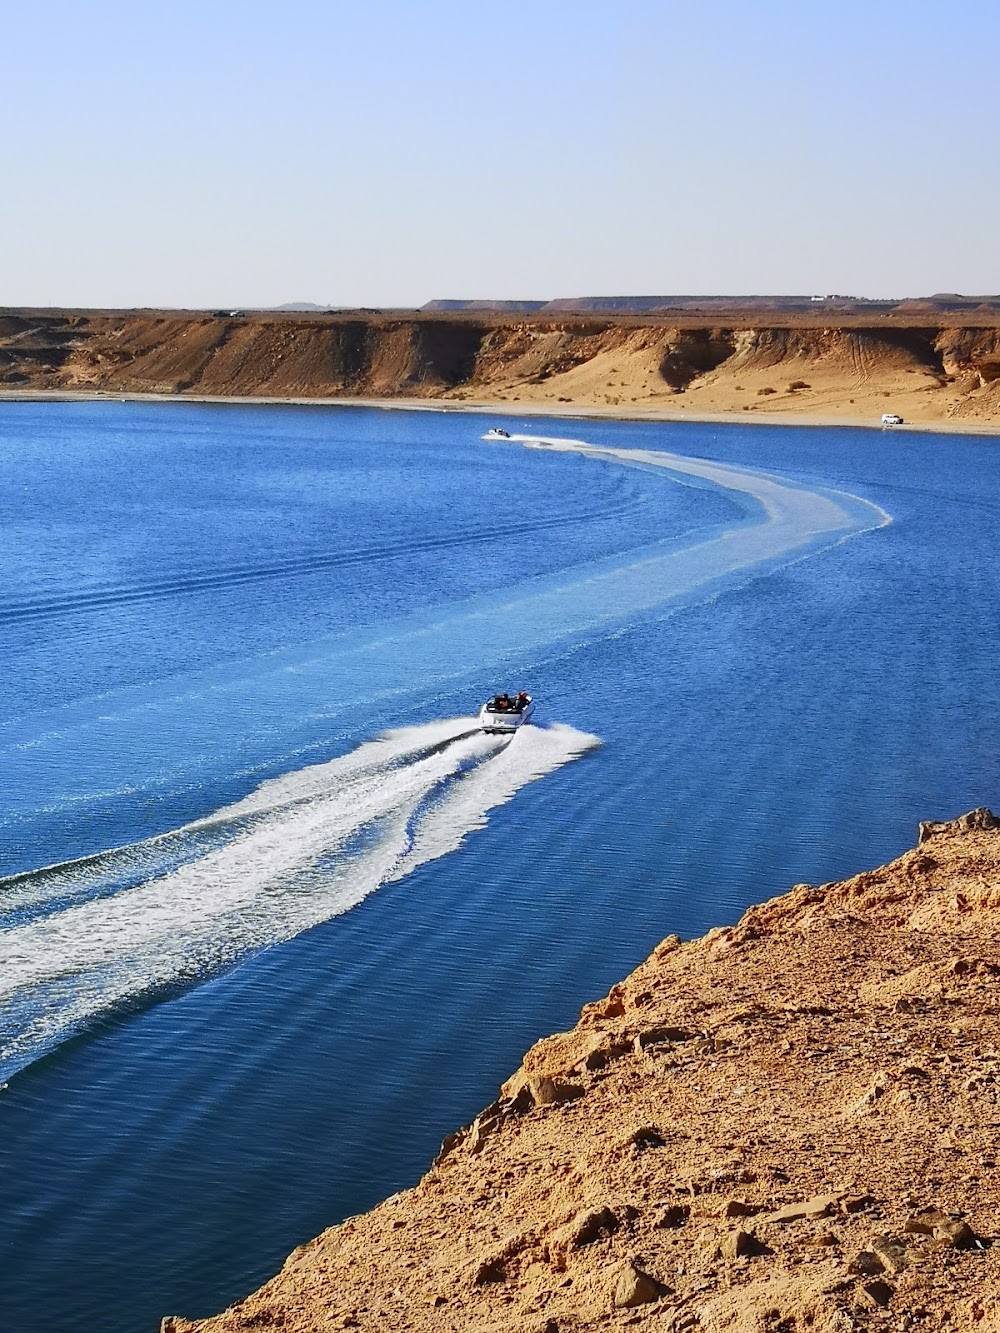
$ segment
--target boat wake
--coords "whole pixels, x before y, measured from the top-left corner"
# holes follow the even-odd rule
[[[50,710],[0,721],[0,765],[18,801],[0,813],[0,828],[6,848],[43,847],[54,829],[73,829],[80,845],[86,845],[92,828],[126,808],[141,819],[150,803],[184,790],[199,790],[219,773],[250,773],[283,754],[288,761],[335,736],[357,736],[379,712],[390,717],[401,698],[427,706],[491,671],[519,670],[561,646],[609,634],[647,614],[662,615],[888,523],[884,510],[847,492],[811,487],[742,467],[654,450],[614,448],[563,438],[514,435],[499,446],[560,451],[592,458],[603,467],[642,468],[667,486],[682,485],[724,492],[732,505],[725,521],[691,530],[667,530],[660,539],[507,585],[487,587],[459,601],[426,607],[373,625],[359,625],[236,662],[228,658],[205,668],[68,702]]]
[[[392,731],[342,757],[265,782],[243,800],[154,839],[0,880],[0,985],[0,1075],[9,1076],[100,1015],[156,994],[206,978],[254,951],[277,944],[350,909],[378,888],[453,850],[516,792],[599,744],[596,738],[566,726],[528,727],[512,738],[482,734],[473,718],[463,717]]]
[[[856,495],[836,489],[801,485],[788,479],[751,468],[660,451],[594,445],[574,438],[511,434],[508,441],[526,448],[578,454],[595,459],[673,474],[674,480],[687,479],[695,485],[706,483],[727,491],[752,515],[757,509],[757,520],[750,525],[751,532],[768,539],[762,544],[758,541],[740,552],[749,564],[801,548],[828,545],[831,536],[838,540],[889,525],[892,517],[879,506]],[[728,540],[733,533],[722,534]]]
[[[731,465],[652,450],[601,447],[570,439],[513,434],[503,445],[571,452],[614,466],[641,467],[669,484],[723,489],[732,502],[731,517],[713,526],[667,533],[659,540],[379,624],[340,632],[265,655],[124,689],[0,725],[0,762],[17,806],[0,817],[9,847],[45,846],[49,828],[75,828],[83,846],[111,815],[119,828],[148,820],[156,801],[211,788],[219,774],[250,773],[340,736],[363,734],[368,719],[398,704],[444,697],[488,668],[519,669],[559,645],[609,633],[647,613],[660,614],[885,525],[889,515],[861,497]],[[376,889],[449,852],[521,788],[598,743],[569,727],[527,728],[512,737],[480,733],[471,717],[389,732],[343,757],[268,781],[234,805],[145,841],[0,880],[0,1075],[14,1071],[103,1013],[209,976],[255,950],[279,943],[352,907]],[[67,606],[0,606],[0,615],[63,613]],[[160,588],[138,585],[118,592],[136,598],[159,595]],[[261,578],[273,570],[240,571]]]

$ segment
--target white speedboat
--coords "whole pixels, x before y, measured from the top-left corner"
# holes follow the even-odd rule
[[[533,700],[530,695],[523,691],[515,695],[503,693],[494,696],[483,705],[479,714],[479,722],[481,730],[491,733],[513,733],[530,720],[534,710]]]
[[[489,428],[482,438],[487,440],[492,439],[510,439],[510,434],[504,429],[499,427]]]

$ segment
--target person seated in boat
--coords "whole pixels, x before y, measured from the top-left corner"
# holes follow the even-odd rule
[[[515,711],[522,714],[528,703],[528,694],[522,690],[517,696],[515,704]]]
[[[499,694],[495,699],[495,706],[498,711],[505,712],[509,711],[511,705],[511,701],[507,693]]]

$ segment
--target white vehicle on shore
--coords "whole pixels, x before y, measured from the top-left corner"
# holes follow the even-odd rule
[[[482,731],[490,733],[513,733],[530,720],[534,710],[532,697],[523,691],[514,696],[503,693],[496,695],[483,704],[479,714],[479,724]]]
[[[498,427],[493,427],[486,432],[482,438],[487,440],[490,439],[510,439],[509,432],[502,428]]]
[[[898,426],[904,424],[904,419],[899,415],[895,413],[884,413],[881,417],[881,425],[884,427]]]

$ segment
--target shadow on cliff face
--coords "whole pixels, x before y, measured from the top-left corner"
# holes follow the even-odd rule
[[[729,359],[735,350],[733,335],[729,330],[695,330],[680,333],[667,349],[660,363],[659,372],[664,381],[677,391],[682,391],[699,375],[712,371]]]

